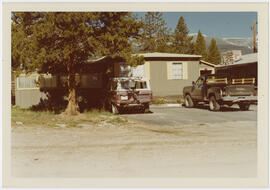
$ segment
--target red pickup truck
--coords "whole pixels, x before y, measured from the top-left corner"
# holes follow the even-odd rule
[[[152,92],[150,88],[150,84],[148,79],[144,78],[124,77],[118,77],[116,78],[112,78],[109,80],[106,92],[106,106],[112,113],[117,114],[127,109],[133,108],[134,109],[139,109],[143,112],[149,112],[149,105],[152,101],[153,100],[152,96]]]

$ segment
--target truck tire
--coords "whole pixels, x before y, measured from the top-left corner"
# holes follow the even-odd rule
[[[111,109],[113,114],[119,114],[119,109],[116,105],[112,104],[111,105]]]
[[[185,98],[185,107],[190,108],[194,107],[194,104],[192,99],[190,95],[186,95]]]
[[[239,103],[238,105],[239,105],[240,110],[245,111],[249,110],[250,104]]]
[[[145,104],[143,110],[144,113],[149,113],[150,112],[149,105],[150,104]]]
[[[219,111],[221,107],[220,105],[216,100],[215,96],[211,96],[209,102],[209,107],[211,111]]]

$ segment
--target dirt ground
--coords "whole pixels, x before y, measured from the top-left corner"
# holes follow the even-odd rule
[[[12,175],[18,177],[251,177],[256,176],[257,152],[256,144],[257,132],[256,121],[235,121],[231,122],[194,124],[174,126],[169,126],[147,125],[142,123],[131,125],[119,126],[115,125],[83,128],[75,127],[64,128],[58,127],[31,126],[17,125],[12,126]]]

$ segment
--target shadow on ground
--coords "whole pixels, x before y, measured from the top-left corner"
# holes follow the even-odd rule
[[[224,106],[223,105],[219,111],[215,111],[218,112],[242,112],[244,111],[239,109],[241,108],[236,107]],[[197,106],[193,108],[187,108],[190,109],[199,109],[211,111],[209,109],[209,105],[207,104],[197,104],[199,105],[195,105]],[[246,111],[255,111],[251,109],[249,110]]]
[[[150,110],[147,112],[143,112],[142,110],[136,109],[129,109],[121,111],[120,115],[121,113],[121,115],[136,114],[150,114],[154,113]]]

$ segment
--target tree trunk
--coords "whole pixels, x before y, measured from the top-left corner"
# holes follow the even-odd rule
[[[65,111],[65,114],[70,115],[77,115],[79,113],[78,109],[78,105],[76,101],[76,95],[75,84],[75,80],[74,63],[73,65],[72,63],[68,69],[68,88],[69,94],[68,99],[68,103],[67,107]]]

